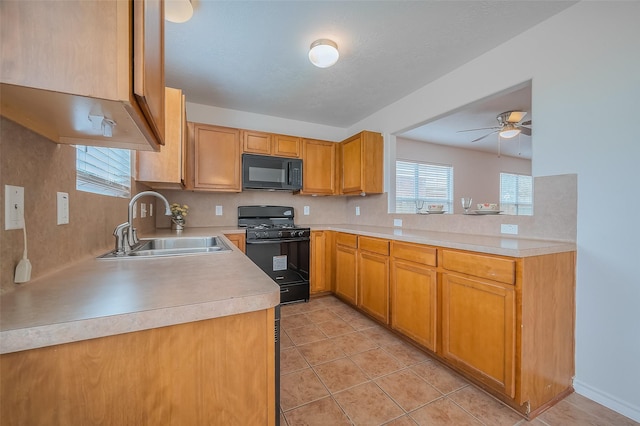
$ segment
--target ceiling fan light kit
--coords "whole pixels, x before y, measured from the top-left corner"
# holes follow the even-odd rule
[[[311,44],[308,56],[312,64],[320,68],[327,68],[335,64],[339,57],[338,45],[334,41],[327,39],[318,39]]]
[[[500,137],[508,139],[512,138],[520,134],[521,130],[514,125],[514,124],[509,123],[504,126],[502,130],[500,130],[499,135]]]
[[[496,118],[499,125],[495,127],[462,130],[458,132],[464,132],[482,130],[494,130],[470,142],[472,143],[477,142],[497,132],[500,138],[510,139],[522,133],[523,135],[531,136],[531,128],[523,126],[531,126],[531,120],[524,122],[520,122],[528,112],[521,111],[508,111],[497,115]]]

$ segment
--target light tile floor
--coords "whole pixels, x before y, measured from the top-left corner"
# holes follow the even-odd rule
[[[281,426],[310,425],[328,426],[341,425],[448,425],[533,426],[608,425],[622,426],[639,424],[580,395],[572,394],[532,421],[527,421],[503,404],[480,390],[460,376],[334,297],[313,298],[310,302],[283,306],[281,324]]]

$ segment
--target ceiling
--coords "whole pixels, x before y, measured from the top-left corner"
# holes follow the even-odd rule
[[[485,1],[233,1],[193,0],[194,18],[183,24],[165,22],[166,81],[168,86],[182,88],[189,102],[343,128],[350,126],[572,5],[575,1],[531,1],[519,0]],[[318,38],[330,38],[338,44],[341,56],[337,64],[327,69],[316,68],[308,60],[309,45]],[[489,114],[494,119],[482,123],[467,121],[464,115],[454,120],[453,132],[467,128],[493,126],[498,113],[517,108],[509,104],[496,113],[494,106]],[[413,132],[413,138],[420,138],[419,132]],[[482,106],[478,103],[475,110],[482,111]]]
[[[423,123],[411,130],[402,133],[397,136],[409,139],[497,154],[530,159],[532,155],[531,136],[521,134],[511,139],[499,138],[496,132],[477,142],[470,142],[492,132],[496,129],[487,129],[498,126],[497,116],[503,112],[512,111],[523,111],[528,112],[520,122],[533,121],[531,105],[531,86],[528,82],[515,88],[511,88],[487,98],[462,107],[443,116],[429,122]],[[469,129],[485,129],[465,132],[460,131]]]

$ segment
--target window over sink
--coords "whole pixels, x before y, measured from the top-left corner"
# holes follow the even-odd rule
[[[76,145],[76,190],[117,197],[129,198],[131,186],[131,154],[130,150]]]

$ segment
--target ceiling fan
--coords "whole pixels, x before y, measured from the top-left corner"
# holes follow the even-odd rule
[[[500,137],[507,138],[511,138],[517,136],[520,132],[530,137],[531,133],[531,128],[526,126],[531,126],[532,122],[529,120],[521,123],[521,121],[527,113],[523,111],[508,111],[500,114],[496,117],[499,125],[494,127],[472,129],[462,130],[457,132],[465,132],[483,130],[493,130],[493,131],[478,138],[471,141],[471,143],[479,141],[495,133],[499,133]]]

